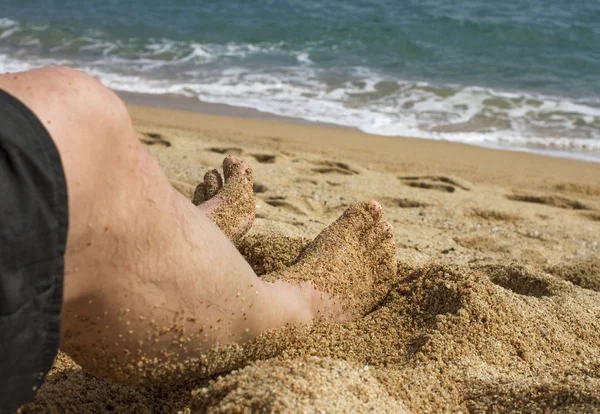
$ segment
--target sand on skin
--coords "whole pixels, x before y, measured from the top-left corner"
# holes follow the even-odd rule
[[[190,374],[196,381],[170,389],[136,389],[110,384],[86,375],[62,353],[35,401],[24,412],[225,412],[266,411],[387,412],[391,410],[415,412],[541,412],[545,411],[590,412],[600,411],[600,237],[600,164],[588,163],[439,142],[371,136],[352,130],[194,114],[143,107],[130,107],[139,135],[167,172],[174,186],[191,200],[196,184],[229,153],[241,156],[253,167],[258,219],[238,248],[261,276],[293,264],[306,244],[353,203],[373,198],[385,205],[385,219],[394,225],[399,270],[395,279],[386,281],[386,292],[366,316],[345,324],[317,324],[302,335],[292,330],[265,334],[247,348],[231,347],[216,353],[210,363]]]

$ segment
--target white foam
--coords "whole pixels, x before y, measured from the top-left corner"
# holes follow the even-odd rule
[[[43,64],[31,64],[25,61],[19,60],[13,57],[6,54],[0,54],[0,73],[8,73],[24,71],[43,66]]]
[[[18,25],[18,22],[7,18],[0,18],[0,29],[12,27]]]
[[[0,34],[0,40],[6,39],[7,38],[11,36],[18,31],[19,31],[19,27],[17,26],[8,26],[7,30],[5,30],[1,33]]]
[[[314,63],[310,58],[309,53],[307,52],[300,52],[296,53],[296,58],[298,62],[298,63],[305,64],[309,64],[309,65]]]
[[[204,66],[224,56],[240,58],[256,53],[282,53],[277,46],[184,44],[163,39],[151,43],[141,57],[134,59],[125,58],[111,53],[119,46],[105,41],[96,43],[91,39],[82,49],[102,52],[102,56],[84,63],[67,59],[22,57],[0,53],[0,72],[14,72],[54,64],[77,66],[112,88],[129,92],[194,96],[204,101],[253,108],[274,114],[354,127],[368,133],[395,136],[405,136],[462,142],[479,145],[507,147],[600,160],[600,103],[589,98],[576,101],[563,98],[493,90],[488,88],[447,85],[443,90],[454,89],[454,94],[435,93],[440,89],[426,82],[413,82],[389,79],[365,67],[353,68],[351,75],[356,81],[347,80],[333,88],[324,80],[323,71],[306,60],[299,66],[260,73],[240,66],[214,67]],[[378,95],[378,86],[382,81],[396,85],[390,93]],[[490,116],[499,123],[477,126],[476,118]],[[175,56],[170,61],[155,59],[163,53],[171,53]],[[501,105],[485,104],[490,99],[500,100]],[[13,27],[0,18],[0,27]],[[302,53],[292,52],[298,60],[304,60]]]

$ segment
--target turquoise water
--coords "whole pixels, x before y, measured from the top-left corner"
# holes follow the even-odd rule
[[[413,1],[407,0],[300,0],[256,1],[130,0],[126,2],[111,0],[0,0],[0,71],[15,71],[48,64],[66,64],[85,70],[113,88],[126,91],[160,94],[170,93],[197,97],[204,101],[251,107],[271,113],[356,127],[367,132],[438,139],[600,156],[600,0],[511,0],[501,3],[484,0]]]

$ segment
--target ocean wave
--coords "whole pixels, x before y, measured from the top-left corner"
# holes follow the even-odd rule
[[[315,63],[313,56],[319,49],[318,43],[307,43],[300,47],[292,47],[284,42],[242,43],[217,44],[159,38],[142,38],[114,39],[98,29],[76,34],[63,32],[55,26],[26,24],[0,17],[0,72],[15,72],[48,65],[64,65],[76,67],[96,77],[113,89],[131,92],[155,94],[174,94],[196,97],[202,101],[254,108],[263,112],[315,121],[354,127],[368,133],[396,136],[406,136],[471,143],[574,153],[600,153],[600,99],[595,96],[576,98],[560,97],[520,91],[503,91],[493,88],[402,79],[367,66],[329,67]]]
[[[5,18],[0,18],[0,29],[3,29],[11,27],[18,25],[18,22],[11,19]]]
[[[283,42],[264,42],[260,44],[242,43],[202,43],[186,40],[175,40],[164,38],[113,38],[106,32],[89,29],[82,32],[73,31],[61,26],[41,25],[20,22],[0,17],[0,47],[6,51],[20,48],[32,55],[49,55],[66,58],[78,54],[81,60],[94,60],[94,64],[135,64],[140,70],[143,63],[153,67],[181,65],[185,63],[192,64],[207,64],[220,59],[238,61],[253,57],[261,58],[267,56],[286,58],[293,64],[309,65],[313,63],[310,57],[310,47],[302,49],[291,49]]]

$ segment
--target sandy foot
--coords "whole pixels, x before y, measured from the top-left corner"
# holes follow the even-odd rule
[[[246,162],[235,156],[227,156],[223,162],[224,181],[217,170],[212,170],[206,173],[204,181],[197,186],[192,202],[202,211],[236,244],[252,226],[255,216],[256,206],[253,196],[253,187],[252,170]]]
[[[359,203],[349,207],[342,216],[324,230],[307,246],[294,265],[280,272],[266,276],[267,280],[284,280],[290,282],[312,282],[315,288],[343,301],[345,313],[355,316],[367,313],[382,299],[389,290],[390,283],[396,275],[397,268],[394,258],[395,248],[392,225],[380,220],[383,214],[381,205],[373,201]]]

